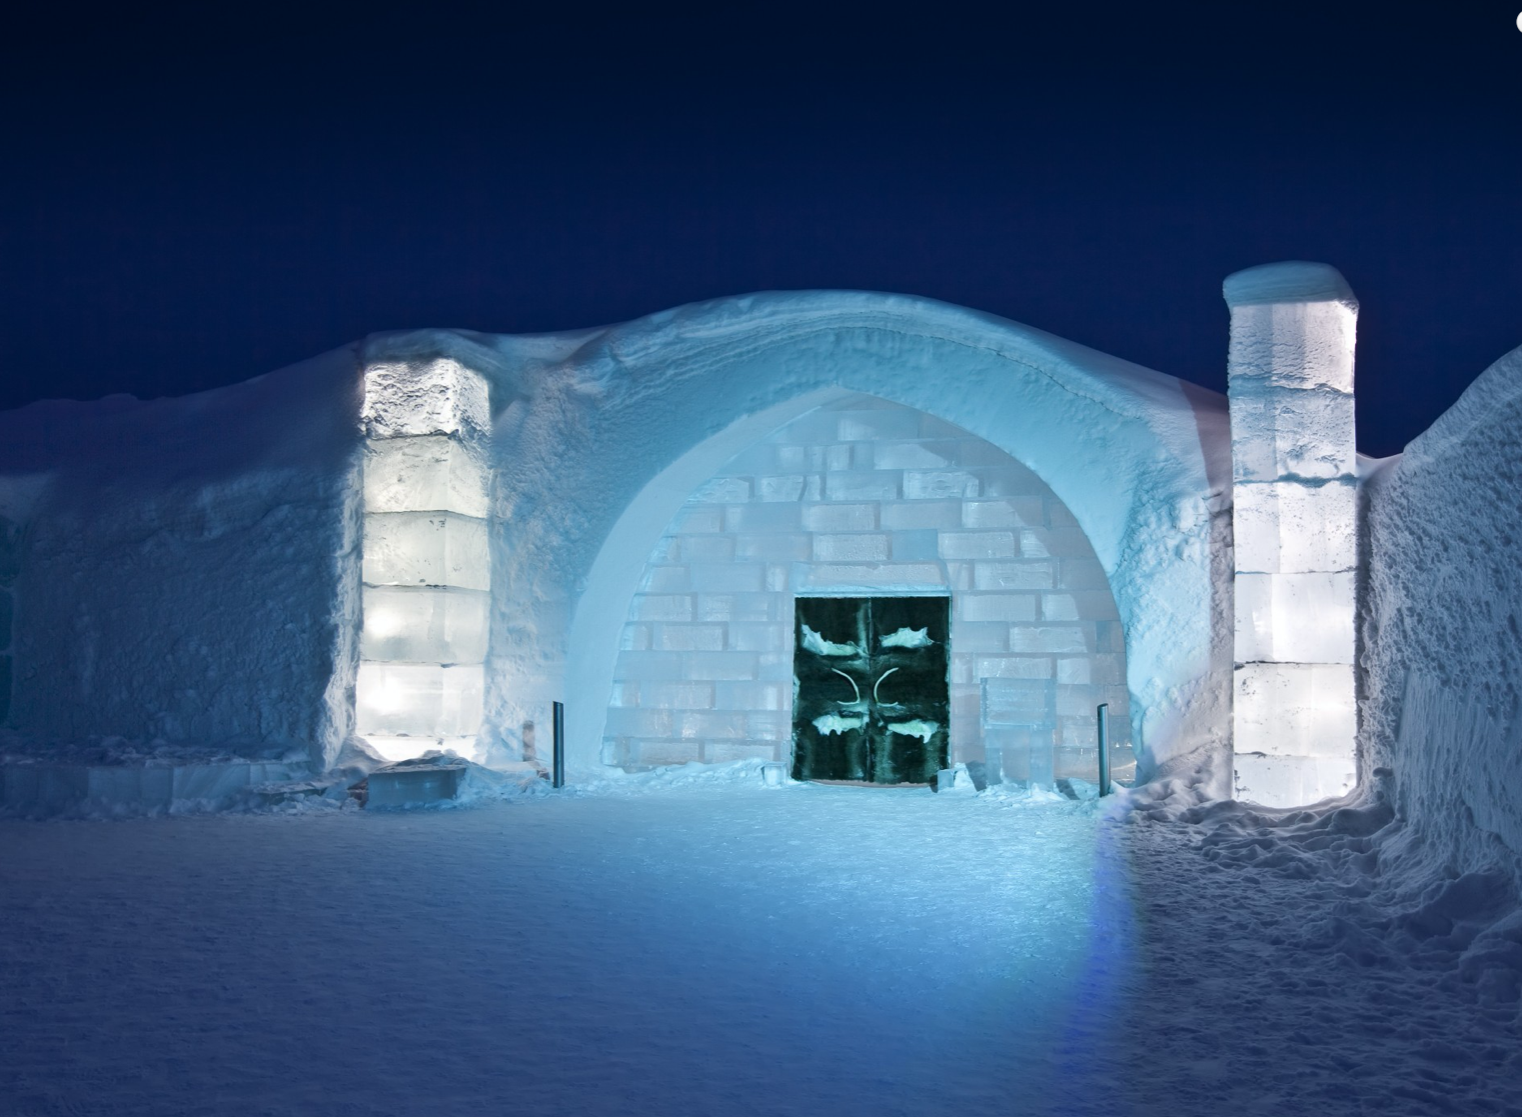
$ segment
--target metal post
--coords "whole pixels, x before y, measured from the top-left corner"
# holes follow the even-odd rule
[[[1102,703],[1097,708],[1097,729],[1099,776],[1099,794],[1103,796],[1109,794],[1111,789],[1109,747],[1108,736],[1108,703]]]
[[[565,783],[564,703],[557,701],[553,703],[553,737],[552,782],[553,788],[562,788]]]

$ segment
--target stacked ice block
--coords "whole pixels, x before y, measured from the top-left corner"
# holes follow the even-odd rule
[[[1232,312],[1229,381],[1234,479],[1235,595],[1234,749],[1236,797],[1270,806],[1296,806],[1347,793],[1355,783],[1354,597],[1357,554],[1353,358],[1357,304],[1343,277],[1325,264],[1281,263],[1241,271],[1225,280],[1225,295]]]
[[[447,749],[474,759],[482,712],[489,590],[487,519],[489,474],[485,450],[489,427],[488,387],[482,377],[447,358],[420,364],[378,365],[366,370],[363,418],[367,440],[364,473],[363,620],[356,702],[359,734],[389,760],[409,759],[432,749]]]

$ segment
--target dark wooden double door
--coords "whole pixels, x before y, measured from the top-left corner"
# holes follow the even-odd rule
[[[888,784],[923,784],[935,781],[937,771],[947,766],[949,708],[948,673],[949,597],[876,597],[872,598],[800,598],[796,600],[794,666],[793,778]]]

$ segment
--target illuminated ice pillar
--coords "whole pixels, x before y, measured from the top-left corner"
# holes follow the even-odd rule
[[[1234,744],[1236,797],[1268,806],[1302,806],[1351,791],[1356,781],[1354,651],[1355,570],[1357,558],[1353,362],[1357,302],[1340,272],[1320,263],[1285,262],[1248,269],[1226,278],[1223,291],[1231,312],[1229,391],[1234,476],[1235,600]]]
[[[415,757],[430,749],[448,749],[479,760],[476,738],[481,726],[489,596],[487,441],[490,421],[487,385],[483,378],[451,359],[372,365],[365,371],[362,419],[365,434],[361,660],[356,687],[357,733],[390,760]]]

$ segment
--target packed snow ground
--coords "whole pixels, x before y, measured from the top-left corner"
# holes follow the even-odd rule
[[[1391,842],[1384,808],[1262,818],[1231,804],[1191,811],[1169,801],[1033,802],[1020,796],[807,786],[765,790],[750,771],[644,777],[446,811],[391,813],[345,809],[96,822],[0,822],[0,1113],[11,1114],[949,1114],[1522,1114],[1522,1034],[1516,996],[1522,948],[1511,884],[1499,875],[1414,899],[1382,881],[1379,858]]]

